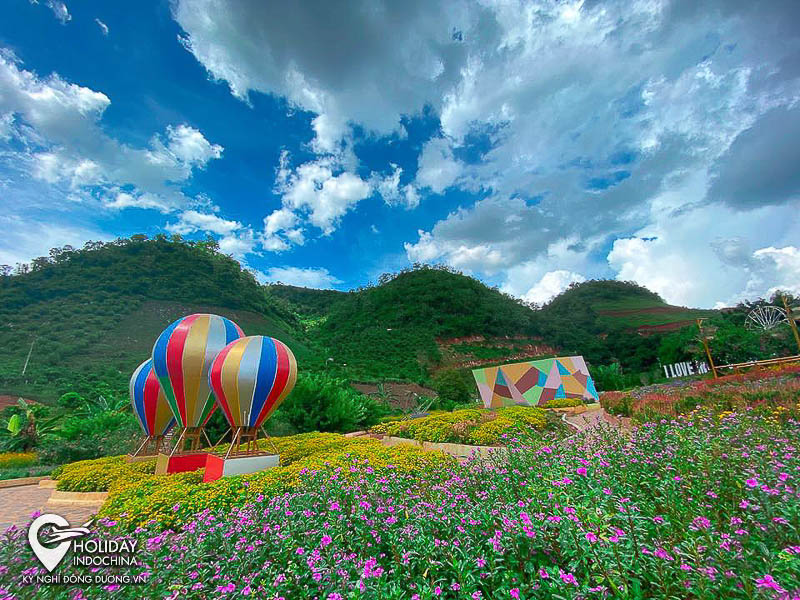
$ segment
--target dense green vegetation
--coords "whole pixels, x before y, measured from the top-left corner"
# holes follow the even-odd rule
[[[31,265],[19,265],[13,275],[8,267],[0,268],[0,344],[5,349],[0,359],[0,393],[21,395],[48,402],[71,390],[91,397],[99,383],[109,384],[116,393],[124,392],[133,369],[150,354],[153,342],[166,325],[181,316],[195,312],[216,312],[237,321],[247,334],[271,334],[289,343],[299,359],[310,362],[313,354],[307,345],[296,317],[280,303],[274,301],[252,275],[231,258],[219,253],[213,240],[192,243],[160,236],[150,241],[143,236],[109,243],[89,242],[82,250],[66,247],[52,250],[49,257],[36,258]]]
[[[458,366],[468,382],[469,361],[523,360],[537,344],[562,354],[582,354],[599,375],[599,388],[626,387],[659,377],[659,364],[701,357],[694,326],[645,336],[636,334],[638,326],[682,325],[699,316],[712,316],[709,324],[719,328],[712,346],[717,362],[729,362],[794,353],[789,328],[782,326],[765,335],[742,328],[748,305],[723,313],[668,306],[657,294],[629,282],[591,281],[574,285],[540,309],[528,305],[451,269],[426,265],[381,277],[378,285],[347,292],[308,289],[279,284],[262,286],[231,257],[220,254],[214,240],[191,242],[176,238],[136,236],[109,243],[89,242],[83,249],[59,248],[27,265],[0,268],[0,342],[6,350],[0,358],[0,394],[15,394],[51,403],[68,390],[96,399],[105,384],[114,394],[124,396],[130,372],[147,356],[158,333],[173,320],[193,312],[215,312],[235,320],[249,335],[262,334],[277,336],[291,346],[305,372],[324,372],[343,380],[407,380],[431,385],[437,372]]]
[[[360,379],[401,378],[421,382],[426,380],[431,369],[440,364],[441,356],[436,342],[437,338],[450,338],[476,334],[501,336],[536,332],[536,314],[520,302],[469,277],[441,268],[425,266],[404,272],[380,285],[349,293],[332,306],[327,319],[314,332],[329,351],[335,365],[347,364],[347,372]]]
[[[743,303],[734,308],[717,313],[711,318],[703,322],[704,329],[713,336],[710,342],[713,359],[717,365],[731,364],[794,355],[800,353],[788,323],[783,323],[767,331],[746,327],[747,315],[756,307],[764,305],[781,306],[780,294],[776,293],[769,301],[761,300]],[[699,331],[696,327],[687,327],[664,337],[659,345],[659,359],[665,364],[688,360],[706,361],[705,352],[698,339]],[[797,299],[786,293],[787,302],[791,305],[797,304]]]

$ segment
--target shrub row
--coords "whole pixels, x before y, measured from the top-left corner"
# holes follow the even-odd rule
[[[0,453],[0,469],[21,468],[34,465],[37,461],[37,455],[33,452],[11,452],[7,453]]]
[[[226,478],[207,483],[201,483],[202,471],[169,475],[131,475],[117,478],[109,487],[109,496],[99,514],[115,521],[124,527],[153,526],[164,528],[174,528],[187,521],[194,515],[202,511],[225,512],[254,501],[259,501],[300,487],[305,475],[317,471],[337,471],[344,480],[360,470],[356,467],[366,465],[372,471],[384,469],[405,473],[427,472],[443,466],[452,466],[456,459],[439,452],[430,452],[408,445],[386,448],[374,438],[344,441],[333,449],[306,456],[287,465],[251,474]]]
[[[440,413],[433,413],[426,417],[391,423],[382,423],[369,430],[375,433],[385,433],[392,436],[409,438],[419,441],[464,443],[482,445],[501,445],[508,438],[524,434],[534,430],[543,430],[547,425],[547,416],[544,410],[532,407],[515,406],[502,408],[492,411],[481,409],[466,409]]]

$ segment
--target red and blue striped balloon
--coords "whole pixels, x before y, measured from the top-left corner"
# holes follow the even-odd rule
[[[274,338],[262,336],[252,336],[239,339],[227,345],[214,360],[209,373],[209,382],[218,403],[232,427],[259,427],[278,407],[293,389],[297,375],[297,365],[294,355],[286,345]]]
[[[176,422],[152,366],[152,360],[148,359],[135,370],[130,381],[129,389],[133,410],[145,434],[149,436],[159,436],[164,435],[174,426]]]
[[[155,371],[173,414],[183,428],[200,427],[207,422],[216,406],[209,387],[208,374],[213,360],[226,345],[244,335],[239,326],[229,319],[214,314],[193,314],[177,320],[164,330],[155,343],[152,357]]]

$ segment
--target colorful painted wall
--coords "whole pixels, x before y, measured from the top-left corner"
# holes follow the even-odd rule
[[[543,405],[554,398],[580,398],[588,402],[600,400],[585,362],[582,356],[571,356],[530,361],[472,370],[483,402],[486,408],[494,408],[519,404],[532,406]]]

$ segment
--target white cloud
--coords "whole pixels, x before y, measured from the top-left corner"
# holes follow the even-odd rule
[[[176,185],[189,181],[194,170],[205,167],[209,161],[220,158],[223,148],[206,140],[200,131],[186,124],[167,126],[165,134],[152,136],[149,147],[137,148],[120,142],[106,134],[100,124],[103,114],[112,101],[104,94],[66,81],[56,74],[43,79],[30,71],[24,70],[10,53],[0,51],[0,113],[3,117],[3,138],[16,138],[19,144],[4,157],[18,169],[28,166],[28,175],[46,182],[63,195],[104,202],[108,207],[118,209],[128,207],[154,208],[166,212],[203,204],[202,200],[184,195]]]
[[[184,235],[198,231],[205,231],[221,235],[229,235],[243,227],[241,223],[236,221],[226,220],[216,215],[210,214],[206,214],[193,210],[189,210],[180,214],[180,218],[178,222],[167,226],[167,230],[176,233]]]
[[[719,204],[701,206],[660,221],[637,232],[636,236],[615,240],[607,260],[619,279],[635,281],[658,293],[672,304],[705,307],[733,305],[742,300],[768,296],[778,289],[797,289],[800,278],[796,232],[800,222],[800,204],[795,202],[784,206],[765,206],[749,212],[745,218],[733,209]],[[765,234],[776,242],[771,246],[762,246]]]
[[[98,26],[102,32],[103,36],[108,36],[109,32],[109,29],[107,25],[103,21],[98,18],[95,18],[95,22]]]
[[[269,269],[265,275],[263,275],[263,280],[267,282],[279,282],[290,285],[301,287],[320,289],[331,289],[336,285],[342,283],[339,279],[329,273],[327,269],[323,268],[274,267]]]
[[[298,219],[296,215],[289,209],[285,207],[276,210],[264,219],[264,228],[266,236],[272,236],[280,232],[290,229],[296,225]]]
[[[215,78],[226,82],[235,96],[244,99],[253,91],[284,96],[293,105],[313,113],[314,145],[319,152],[332,152],[347,133],[349,122],[358,122],[369,130],[384,133],[400,130],[400,116],[421,111],[428,99],[441,96],[456,79],[467,48],[452,39],[450,32],[453,25],[464,28],[478,25],[466,2],[378,4],[356,2],[335,6],[327,2],[307,3],[266,3],[255,0],[241,2],[234,7],[214,0],[182,0],[173,6],[174,17],[185,32],[184,45]]]
[[[420,199],[418,192],[415,186],[410,183],[401,186],[400,181],[403,169],[396,165],[392,164],[393,171],[391,175],[383,177],[373,174],[373,184],[376,190],[388,205],[402,205],[409,209],[415,208],[419,205]]]
[[[182,235],[191,234],[197,232],[205,232],[215,234],[220,237],[218,241],[221,253],[230,255],[239,260],[243,260],[246,255],[255,252],[257,241],[253,232],[238,221],[224,219],[214,214],[204,213],[194,210],[189,210],[181,213],[178,222],[166,226],[166,230]]]
[[[462,171],[461,165],[453,157],[453,153],[449,143],[442,138],[433,138],[425,144],[418,160],[418,169],[416,177],[416,182],[419,187],[430,188],[433,193],[440,194],[455,183]]]
[[[72,19],[72,18],[65,3],[57,0],[48,0],[47,5],[52,11],[55,17],[64,25]]]
[[[371,194],[371,185],[353,173],[341,170],[336,159],[328,157],[305,163],[292,170],[289,166],[288,155],[283,152],[277,176],[276,191],[282,195],[282,208],[275,210],[264,219],[263,247],[270,251],[284,251],[292,244],[301,245],[305,242],[305,232],[300,223],[306,221],[322,231],[323,235],[329,235],[335,230],[342,216]]]
[[[522,296],[525,301],[541,305],[546,303],[569,287],[569,285],[576,282],[580,283],[586,280],[581,274],[563,270],[556,270],[547,273]]]

